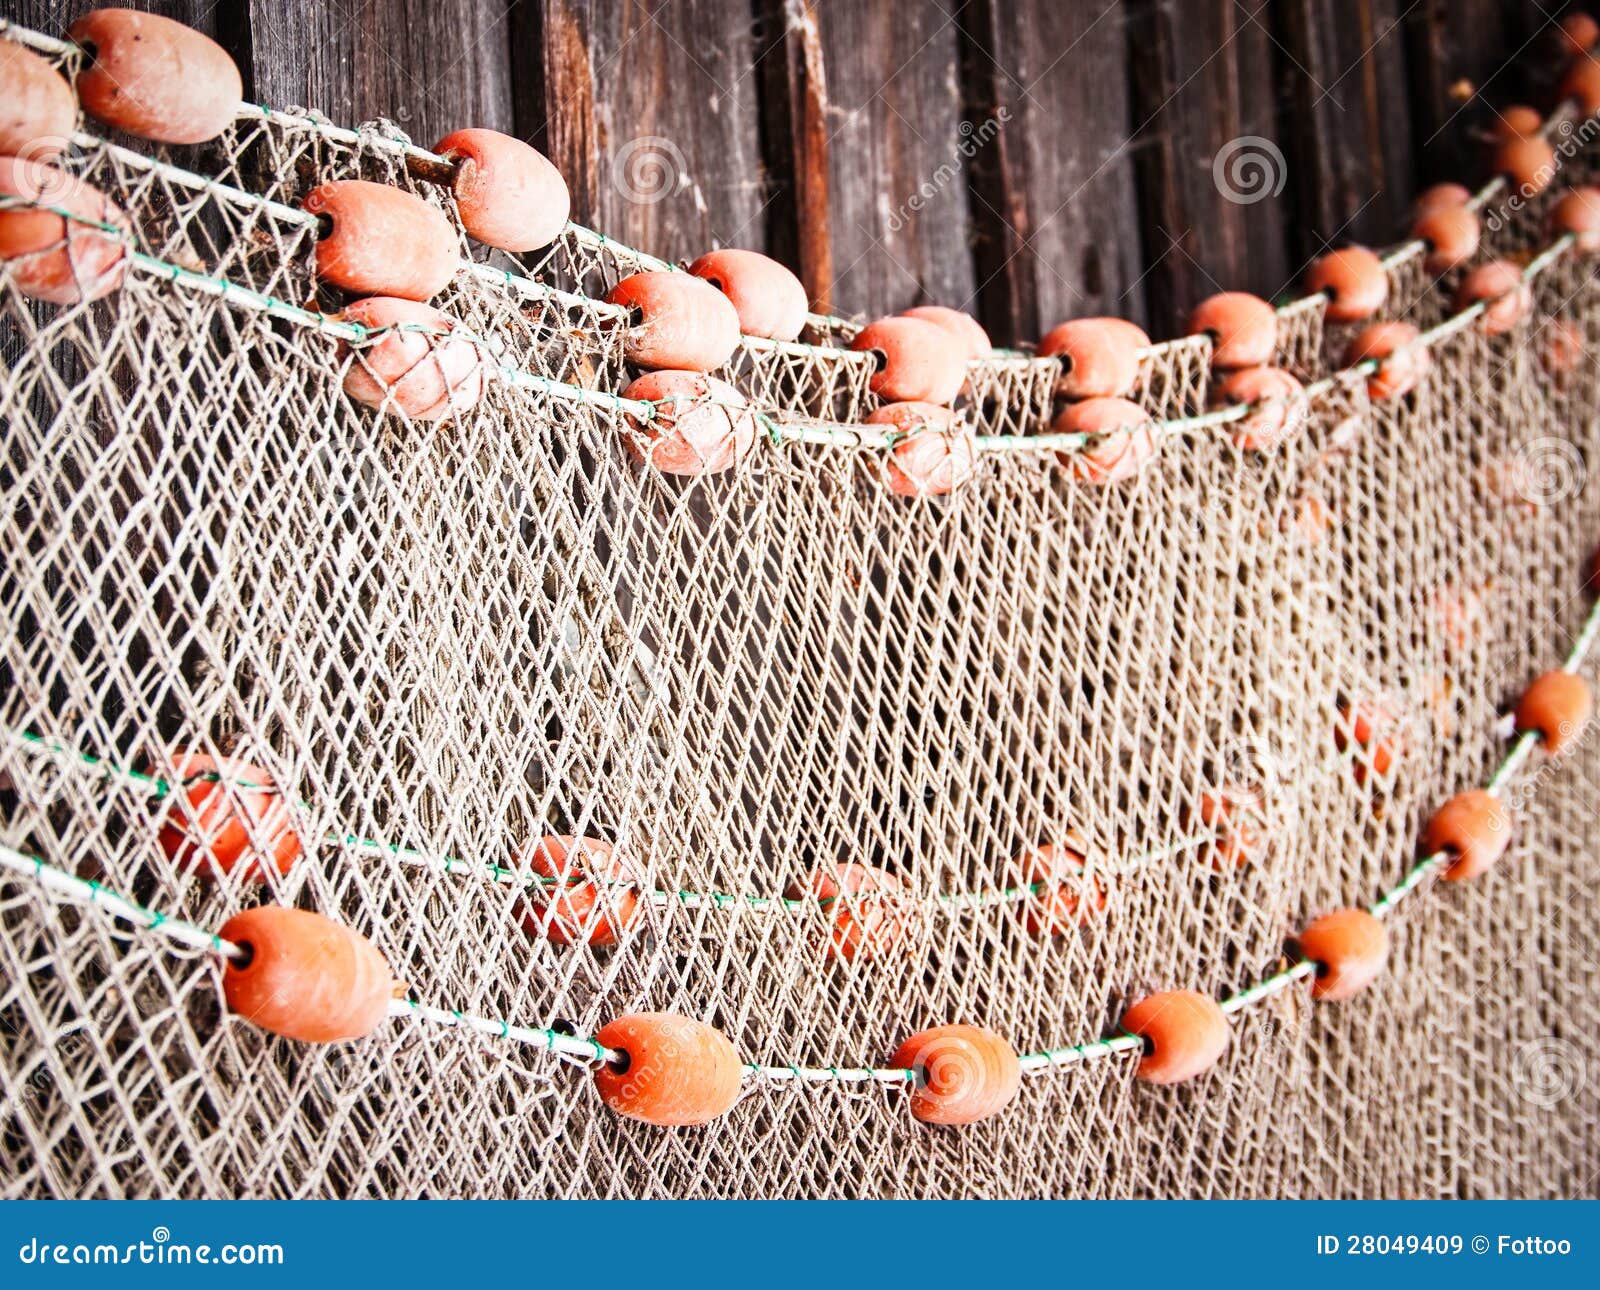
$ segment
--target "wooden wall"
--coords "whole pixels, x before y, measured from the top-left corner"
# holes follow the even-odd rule
[[[1105,311],[1145,321],[1165,335],[1198,297],[1228,286],[1276,296],[1291,287],[1298,267],[1331,240],[1395,241],[1416,186],[1443,177],[1477,179],[1488,108],[1547,93],[1554,21],[1566,0],[209,0],[119,0],[179,17],[213,34],[239,58],[252,99],[318,107],[343,125],[386,115],[423,145],[462,125],[488,125],[530,138],[561,167],[574,191],[574,218],[670,259],[726,244],[767,250],[797,267],[820,304],[865,316],[930,300],[974,309],[1000,341],[1032,337],[1061,318]],[[1213,177],[1213,159],[1234,140],[1266,139],[1282,154],[1281,191],[1255,202],[1230,201]],[[58,31],[90,3],[0,0],[0,14]]]

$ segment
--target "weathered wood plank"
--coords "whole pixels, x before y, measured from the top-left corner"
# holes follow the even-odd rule
[[[1406,14],[1408,63],[1411,88],[1411,107],[1420,181],[1427,183],[1449,180],[1471,182],[1481,172],[1483,147],[1482,132],[1495,124],[1496,109],[1521,100],[1531,87],[1512,54],[1524,40],[1520,16],[1501,0],[1427,0]]]

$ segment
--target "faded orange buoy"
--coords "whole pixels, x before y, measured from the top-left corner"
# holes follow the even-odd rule
[[[1214,343],[1212,363],[1218,368],[1227,369],[1269,365],[1272,359],[1276,343],[1276,316],[1269,302],[1251,294],[1239,292],[1223,292],[1202,301],[1190,314],[1186,327],[1187,334],[1210,333]]]
[[[636,321],[624,332],[624,352],[628,361],[645,368],[708,372],[724,365],[739,343],[739,317],[731,301],[710,283],[691,274],[672,271],[647,271],[622,279],[606,297],[607,302],[633,310]]]
[[[1459,311],[1481,301],[1488,302],[1478,321],[1478,329],[1489,336],[1504,334],[1531,312],[1533,304],[1532,292],[1516,265],[1503,260],[1494,260],[1477,266],[1464,277],[1457,291],[1456,306]]]
[[[1440,183],[1425,189],[1414,201],[1412,211],[1414,219],[1420,219],[1439,210],[1462,205],[1470,201],[1473,194],[1464,186],[1457,183]]]
[[[472,237],[483,244],[512,252],[528,252],[547,246],[564,232],[570,213],[570,193],[563,175],[545,156],[520,139],[489,129],[469,128],[449,134],[435,145],[434,152],[456,164],[452,187],[463,226]]]
[[[95,188],[47,164],[0,156],[0,208],[7,197],[29,204],[0,209],[0,259],[8,263],[13,284],[26,296],[63,306],[98,299],[121,288],[131,252],[126,240],[131,234],[127,216]]]
[[[689,266],[688,272],[704,280],[727,297],[735,309],[740,330],[743,334],[781,341],[793,341],[805,326],[809,302],[804,286],[788,268],[770,257],[749,250],[723,249],[702,255]]]
[[[1537,732],[1547,752],[1554,754],[1567,748],[1580,737],[1592,713],[1592,695],[1589,685],[1583,678],[1561,670],[1553,670],[1538,677],[1524,690],[1513,715],[1518,733]]]
[[[636,378],[621,392],[624,399],[652,402],[655,414],[648,420],[629,415],[629,422],[643,442],[627,439],[627,450],[667,474],[690,476],[723,472],[741,463],[754,447],[758,425],[745,397],[733,386],[698,371],[653,371]]]
[[[1264,859],[1271,852],[1272,840],[1266,817],[1265,794],[1259,786],[1246,784],[1226,784],[1205,790],[1199,797],[1197,813],[1201,825],[1216,830],[1216,838],[1204,847],[1211,866],[1216,872],[1226,872]]]
[[[1403,729],[1399,719],[1388,706],[1376,699],[1364,699],[1341,708],[1335,728],[1335,743],[1341,753],[1353,748],[1359,751],[1353,767],[1357,784],[1366,784],[1369,772],[1385,780],[1398,761],[1403,751]]]
[[[877,353],[880,365],[869,381],[870,391],[886,402],[927,402],[947,405],[957,396],[965,380],[966,349],[950,330],[918,318],[894,317],[881,319],[867,325],[851,340],[852,351]]]
[[[395,297],[373,297],[355,302],[344,311],[343,318],[376,333],[362,342],[340,342],[341,358],[352,355],[342,388],[352,399],[374,408],[393,408],[413,420],[436,421],[454,413],[467,412],[480,400],[484,386],[482,355],[478,345],[470,339],[452,336],[458,321],[427,304]]]
[[[841,863],[815,870],[802,882],[792,883],[785,895],[791,900],[814,899],[821,904],[830,924],[827,942],[828,956],[846,961],[865,959],[891,951],[906,938],[912,919],[912,909],[899,878],[885,870],[858,863]]]
[[[1093,436],[1081,450],[1058,452],[1058,458],[1080,482],[1096,485],[1114,484],[1135,477],[1156,456],[1157,448],[1148,413],[1137,404],[1122,398],[1092,398],[1068,405],[1052,423],[1052,432],[1085,434]]]
[[[425,301],[446,286],[458,268],[457,235],[442,212],[417,197],[394,187],[360,180],[343,180],[322,184],[311,191],[301,204],[306,211],[320,218],[322,230],[315,252],[316,273],[321,279],[350,292]]]
[[[1318,492],[1309,490],[1297,493],[1291,501],[1290,507],[1282,521],[1282,526],[1300,545],[1309,546],[1320,544],[1331,534],[1336,522],[1334,514],[1326,499]]]
[[[891,426],[905,436],[890,449],[885,465],[890,490],[898,495],[912,497],[948,494],[969,481],[976,470],[976,439],[970,426],[957,424],[952,409],[933,404],[912,402],[887,404],[867,416],[866,424]]]
[[[568,945],[584,942],[597,947],[615,944],[637,915],[639,900],[636,873],[609,842],[600,838],[546,834],[525,856],[531,870],[549,883],[531,885],[522,916],[523,925],[530,934],[546,937],[555,944]]]
[[[1366,386],[1369,397],[1375,402],[1395,398],[1412,390],[1432,363],[1426,346],[1420,342],[1417,328],[1405,322],[1383,322],[1369,326],[1353,337],[1345,352],[1344,359],[1345,366],[1354,366],[1373,359],[1379,364],[1367,377]]]
[[[1152,994],[1134,1003],[1123,1016],[1122,1029],[1145,1040],[1145,1053],[1137,1068],[1138,1077],[1151,1083],[1168,1084],[1189,1080],[1215,1065],[1227,1048],[1231,1037],[1226,1016],[1214,1000],[1196,991],[1182,990]]]
[[[303,852],[302,842],[293,825],[289,806],[269,772],[256,765],[239,759],[217,759],[198,753],[178,749],[171,755],[176,778],[189,783],[174,795],[157,840],[172,863],[207,879],[239,872],[250,881],[263,881],[268,874],[285,875]]]
[[[1510,139],[1529,137],[1539,133],[1543,125],[1543,117],[1529,105],[1515,104],[1498,110],[1491,132],[1493,138],[1500,142]]]
[[[1551,232],[1556,235],[1571,233],[1578,249],[1587,252],[1600,251],[1600,187],[1585,185],[1568,190],[1553,205],[1550,216]]]
[[[1543,343],[1540,349],[1540,362],[1543,372],[1553,377],[1562,377],[1573,371],[1585,356],[1587,347],[1583,332],[1574,324],[1565,320],[1553,319],[1542,330]]]
[[[1046,844],[1023,851],[1013,862],[1017,886],[1036,888],[1019,903],[1024,925],[1031,936],[1040,937],[1066,934],[1078,925],[1091,921],[1107,907],[1107,886],[1101,875],[1090,870],[1085,840],[1076,829],[1066,829],[1060,842]]]
[[[35,161],[49,160],[67,147],[77,121],[77,101],[70,86],[49,62],[20,44],[0,38],[0,84],[6,89],[6,102],[0,108],[0,155],[23,157]]]
[[[311,911],[269,904],[237,913],[220,929],[219,936],[244,948],[247,958],[228,962],[223,973],[223,991],[229,1009],[253,1024],[287,1038],[318,1044],[361,1038],[373,1032],[384,1019],[397,985],[387,963],[372,943],[351,928]]]
[[[1588,117],[1600,112],[1600,62],[1587,52],[1575,58],[1559,84],[1558,94],[1561,99],[1575,101]]]
[[[1056,394],[1071,399],[1126,396],[1135,386],[1139,376],[1142,352],[1152,345],[1148,334],[1134,324],[1118,318],[1093,317],[1069,320],[1054,327],[1041,339],[1036,352],[1041,357],[1059,357],[1062,361],[1062,371],[1057,381]]]
[[[1443,804],[1428,821],[1421,836],[1421,849],[1424,856],[1447,852],[1455,857],[1442,876],[1449,881],[1464,881],[1477,876],[1489,869],[1503,856],[1511,840],[1513,819],[1500,799],[1485,790],[1474,789],[1459,793]]]
[[[967,358],[984,358],[992,352],[992,344],[986,331],[979,322],[968,313],[941,305],[921,305],[904,310],[898,316],[928,322],[943,329],[956,340]]]
[[[1308,408],[1301,382],[1286,370],[1274,367],[1251,367],[1231,372],[1212,389],[1213,406],[1256,405],[1243,419],[1230,424],[1230,437],[1235,446],[1248,451],[1266,452],[1282,443],[1300,430],[1306,422]]]
[[[1389,288],[1388,277],[1380,258],[1366,247],[1348,246],[1327,252],[1314,260],[1306,275],[1307,291],[1327,294],[1326,317],[1335,322],[1361,321],[1372,317],[1386,302]]]
[[[1383,923],[1368,911],[1346,907],[1324,915],[1309,923],[1296,939],[1301,955],[1319,966],[1312,987],[1313,997],[1328,1001],[1337,1001],[1351,997],[1370,986],[1383,971],[1389,956],[1388,932]]]
[[[1480,221],[1475,211],[1463,204],[1439,208],[1418,218],[1411,228],[1411,236],[1427,244],[1428,250],[1424,262],[1426,273],[1438,276],[1469,262],[1477,252],[1480,236]]]
[[[1542,136],[1511,138],[1500,143],[1495,152],[1493,166],[1496,173],[1505,176],[1517,186],[1523,196],[1530,197],[1544,190],[1552,180],[1557,170],[1556,157],[1551,144],[1542,137]]]
[[[1559,23],[1563,48],[1572,54],[1583,54],[1590,50],[1600,38],[1600,24],[1586,12],[1578,11],[1564,16]]]
[[[168,18],[127,9],[97,9],[71,25],[67,35],[90,55],[75,84],[84,109],[100,120],[139,137],[170,144],[195,144],[217,137],[234,119],[243,93],[239,69],[225,50],[200,32]]]
[[[622,1061],[604,1063],[594,1070],[594,1082],[604,1103],[616,1113],[662,1126],[692,1126],[705,1124],[725,1114],[738,1099],[743,1070],[735,1047],[720,1030],[696,1020],[672,1013],[650,1012],[622,1016],[602,1027],[595,1037],[600,1045],[623,1053]]]
[[[984,1028],[965,1024],[951,1024],[918,1032],[903,1042],[890,1060],[891,1068],[911,1071],[911,1112],[917,1119],[931,1124],[966,1125],[998,1114],[1015,1096],[1020,1086],[1020,1064],[1014,1049],[1004,1038]]]

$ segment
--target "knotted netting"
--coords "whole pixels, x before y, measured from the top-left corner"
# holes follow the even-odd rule
[[[1078,1196],[1595,1195],[1600,937],[1595,918],[1597,742],[1523,761],[1505,784],[1519,827],[1509,855],[1482,881],[1412,890],[1392,908],[1390,971],[1356,1000],[1313,1006],[1305,973],[1283,980],[1286,936],[1325,909],[1372,902],[1412,869],[1422,822],[1452,793],[1488,782],[1508,752],[1503,714],[1530,677],[1570,659],[1592,608],[1583,583],[1599,535],[1600,298],[1588,259],[1547,243],[1542,195],[1489,222],[1483,253],[1532,262],[1533,314],[1501,337],[1464,325],[1433,340],[1429,373],[1410,395],[1374,403],[1319,298],[1281,310],[1279,363],[1313,384],[1307,428],[1267,454],[1236,449],[1224,424],[1173,429],[1137,480],[1096,488],[1021,440],[1049,427],[1055,366],[1022,353],[974,363],[963,403],[984,444],[974,479],[948,496],[907,500],[887,488],[883,453],[857,443],[873,364],[833,328],[800,345],[746,340],[725,376],[763,409],[763,442],[734,470],[685,480],[630,455],[620,312],[595,301],[641,261],[630,250],[574,230],[545,255],[461,272],[437,304],[491,344],[500,371],[477,404],[435,424],[352,403],[342,388],[361,347],[310,312],[316,228],[296,204],[319,181],[356,176],[396,184],[450,209],[381,126],[348,135],[307,116],[256,113],[205,149],[136,152],[82,136],[62,162],[128,211],[137,261],[117,294],[71,308],[29,301],[0,267],[1,845],[88,884],[74,901],[19,860],[0,884],[0,1190],[15,1196]],[[172,927],[218,928],[237,909],[270,901],[328,913],[370,937],[418,1003],[366,1040],[321,1047],[277,1038],[224,1010],[219,956]],[[577,1060],[529,1041],[523,1030],[591,1036],[612,1016],[676,1012],[719,1026],[751,1068],[733,1111],[705,1128],[654,1128],[608,1111]],[[163,848],[184,750],[238,759],[269,774],[306,854],[288,873],[203,879]],[[984,1025],[1036,1060],[1002,1115],[958,1130],[917,1123],[900,1080],[871,1077],[912,1031],[954,1020]],[[527,927],[529,842],[547,833],[604,837],[626,856],[642,902],[616,945],[561,944]],[[1127,1047],[1099,1050],[1132,998],[1180,987],[1238,1000],[1229,1054],[1200,1081],[1170,1089],[1138,1083]],[[833,863],[871,864],[899,877],[911,912],[895,952],[844,960],[826,954],[833,912],[785,892]],[[1080,833],[1103,904],[1064,935],[1032,934],[1017,856]],[[1197,336],[1150,349],[1135,398],[1164,423],[1206,412],[1210,340]],[[1430,328],[1449,316],[1458,274],[1429,279],[1415,245],[1390,256],[1390,314]],[[1202,796],[1222,785],[1249,785],[1269,843],[1236,865],[1203,825]],[[1377,703],[1404,727],[1382,765],[1347,732],[1349,709]],[[160,913],[110,918],[99,892]],[[1563,163],[1575,184],[1592,165],[1587,141]]]

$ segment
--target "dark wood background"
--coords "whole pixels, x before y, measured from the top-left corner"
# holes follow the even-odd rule
[[[187,21],[219,39],[240,61],[250,98],[277,106],[314,105],[342,125],[387,115],[424,146],[463,125],[495,127],[531,139],[561,167],[574,193],[574,218],[670,259],[729,244],[766,250],[798,268],[819,305],[868,316],[926,301],[972,308],[1000,342],[1032,337],[1065,317],[1115,312],[1167,334],[1194,300],[1227,286],[1277,296],[1327,241],[1396,241],[1416,187],[1441,178],[1480,179],[1484,133],[1495,106],[1526,100],[1544,108],[1557,61],[1554,26],[1565,0],[457,0],[121,0]],[[1285,158],[1282,193],[1248,205],[1228,201],[1213,182],[1212,159],[1227,141],[1249,134],[1273,141]],[[0,0],[0,13],[57,32],[91,3]],[[666,163],[666,186],[631,198],[617,176],[629,164]]]

